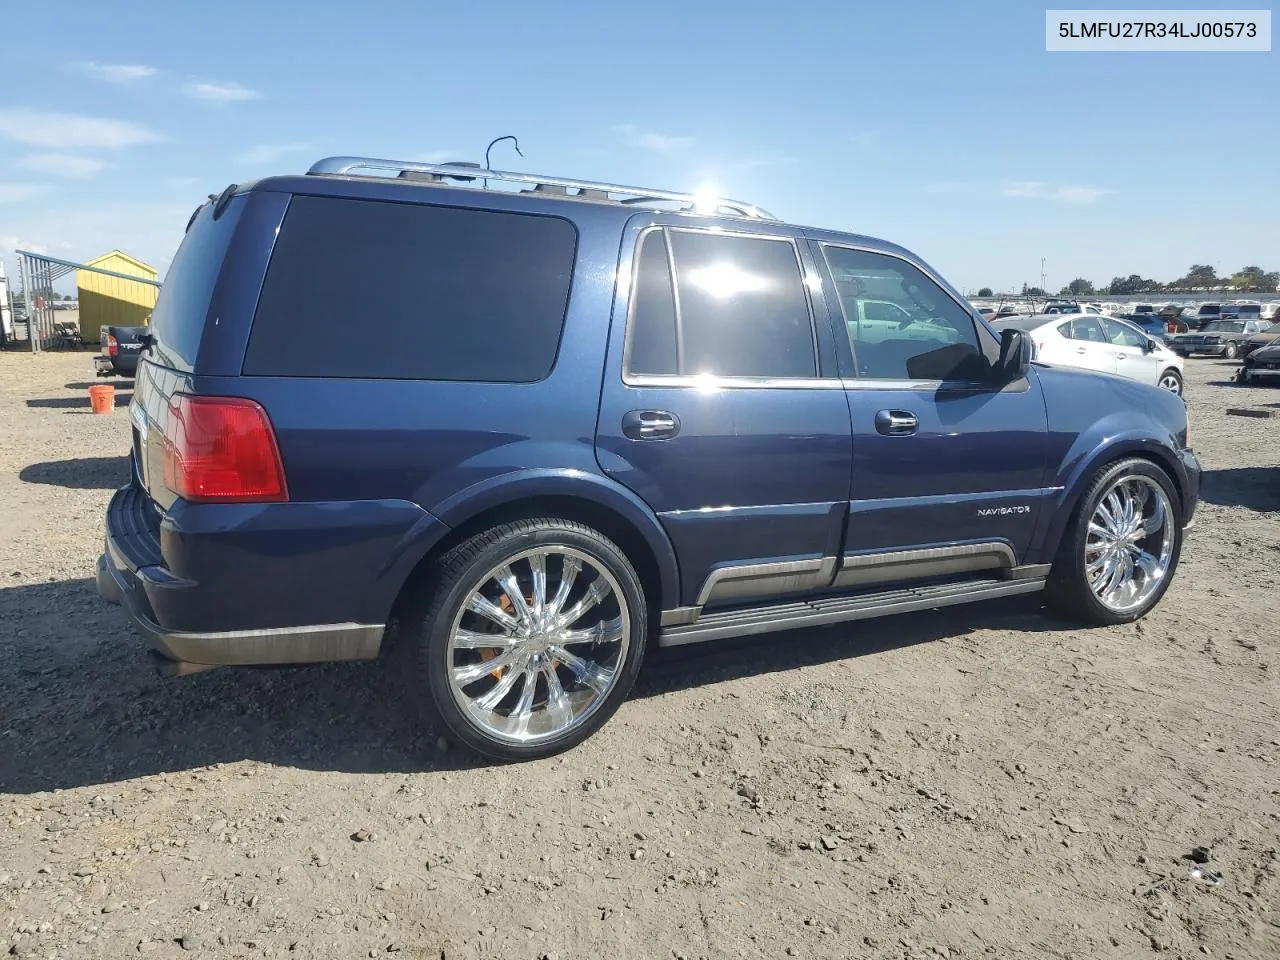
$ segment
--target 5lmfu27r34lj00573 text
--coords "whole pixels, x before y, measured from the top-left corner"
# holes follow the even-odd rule
[[[537,758],[571,747],[599,729],[625,700],[648,649],[1044,591],[1054,608],[1088,623],[1116,624],[1143,616],[1168,589],[1197,500],[1200,469],[1188,445],[1186,404],[1174,393],[1113,375],[1032,362],[1024,330],[994,330],[917,256],[879,239],[788,224],[747,203],[564,178],[362,158],[330,158],[303,174],[230,187],[193,214],[154,311],[132,398],[132,481],[112,497],[97,584],[174,670],[375,658],[395,644],[415,666],[404,694],[456,740],[495,758]]]

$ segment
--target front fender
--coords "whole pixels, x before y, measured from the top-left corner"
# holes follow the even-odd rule
[[[451,529],[461,526],[488,511],[524,500],[549,497],[562,497],[587,501],[612,512],[638,532],[655,558],[658,572],[661,608],[665,609],[679,605],[679,575],[675,552],[656,515],[631,491],[604,476],[574,468],[530,468],[487,478],[457,492],[432,508],[431,513],[448,527],[425,525],[401,542],[394,565],[407,575]]]
[[[1075,439],[1060,462],[1052,485],[1060,487],[1060,492],[1045,511],[1029,552],[1029,563],[1052,563],[1068,524],[1093,477],[1102,466],[1130,456],[1139,456],[1157,463],[1168,473],[1181,499],[1187,496],[1187,481],[1182,464],[1174,452],[1179,447],[1175,438],[1156,434],[1151,423],[1135,424],[1122,422],[1130,418],[1129,413],[1119,413],[1101,421]]]

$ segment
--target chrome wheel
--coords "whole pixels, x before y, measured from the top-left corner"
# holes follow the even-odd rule
[[[1158,383],[1159,387],[1180,396],[1182,392],[1182,379],[1174,370],[1167,370],[1161,377]]]
[[[536,744],[559,736],[587,721],[614,687],[631,643],[630,613],[621,586],[598,559],[569,546],[546,546],[523,552],[490,570],[475,583],[453,621],[448,643],[447,664],[451,694],[464,715],[488,736],[507,743]]]
[[[1085,543],[1084,560],[1086,580],[1097,599],[1114,613],[1126,613],[1140,607],[1156,593],[1168,573],[1173,558],[1176,534],[1176,521],[1168,495],[1154,479],[1140,475],[1127,475],[1114,481],[1099,500],[1088,525]]]

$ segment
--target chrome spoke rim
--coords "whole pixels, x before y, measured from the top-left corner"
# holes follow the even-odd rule
[[[1173,393],[1180,393],[1181,387],[1180,379],[1170,374],[1167,374],[1161,378],[1159,386]]]
[[[453,622],[447,652],[448,678],[453,699],[473,724],[489,737],[508,743],[531,744],[557,737],[587,721],[616,685],[631,642],[629,609],[619,583],[601,562],[582,551],[566,546],[547,546],[521,552],[477,579]]]
[[[1176,536],[1172,507],[1167,494],[1153,479],[1142,475],[1130,475],[1116,479],[1099,500],[1087,524],[1083,564],[1085,577],[1093,593],[1103,605],[1117,613],[1129,612],[1145,604],[1160,588],[1171,565]]]

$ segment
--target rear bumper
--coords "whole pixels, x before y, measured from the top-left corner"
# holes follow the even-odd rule
[[[183,663],[205,665],[270,665],[377,659],[384,631],[383,625],[337,624],[203,633],[165,629],[152,620],[140,599],[145,593],[146,568],[134,574],[119,569],[112,561],[109,550],[98,558],[96,577],[97,590],[102,599],[123,606],[130,615],[135,628],[152,649],[169,659]]]
[[[191,665],[273,665],[377,658],[392,602],[419,558],[414,533],[427,540],[445,526],[415,505],[396,501],[195,506],[179,503],[166,513],[158,510],[142,488],[133,483],[115,492],[107,512],[105,548],[97,563],[96,584],[101,598],[125,607],[141,636],[162,656]]]

